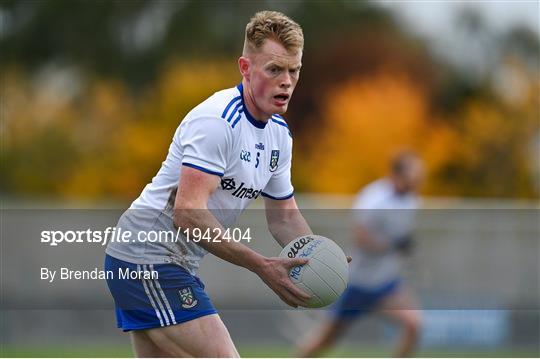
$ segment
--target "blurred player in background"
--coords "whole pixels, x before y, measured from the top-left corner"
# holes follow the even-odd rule
[[[133,232],[191,230],[211,231],[213,240],[166,242],[109,242],[104,268],[115,272],[128,269],[146,273],[158,272],[158,277],[129,280],[115,278],[107,282],[115,301],[118,326],[125,331],[130,331],[136,356],[144,357],[237,357],[238,353],[226,328],[196,275],[200,260],[208,252],[257,274],[284,302],[294,307],[305,305],[310,296],[295,286],[288,277],[290,268],[307,263],[307,259],[267,258],[243,244],[223,238],[224,229],[234,224],[244,209],[259,196],[264,197],[268,227],[274,238],[283,246],[295,238],[312,233],[296,205],[290,176],[291,170],[292,136],[283,117],[299,77],[303,46],[303,34],[299,25],[281,13],[269,11],[256,13],[247,26],[243,53],[238,62],[242,83],[237,86],[217,92],[188,113],[176,132],[167,157],[158,173],[120,219],[118,227]]]
[[[349,286],[331,310],[322,327],[316,332],[307,336],[307,340],[300,346],[299,357],[314,357],[320,355],[332,346],[352,321],[369,312],[379,313],[397,323],[402,329],[395,356],[399,357],[412,356],[418,339],[421,323],[421,314],[412,294],[403,282],[402,275],[403,257],[410,253],[413,244],[411,235],[415,213],[419,203],[416,192],[424,176],[423,163],[417,155],[409,151],[399,153],[391,162],[390,176],[380,179],[368,185],[358,195],[353,204],[354,224],[353,234],[357,248],[351,268]]]

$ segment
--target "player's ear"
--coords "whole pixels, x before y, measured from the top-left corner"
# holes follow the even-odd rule
[[[241,56],[238,60],[238,62],[239,70],[243,77],[244,77],[248,80],[250,76],[249,72],[251,64],[249,58],[245,57],[246,56]]]

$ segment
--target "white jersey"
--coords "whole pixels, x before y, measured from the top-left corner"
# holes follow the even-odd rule
[[[118,226],[133,231],[164,230],[175,231],[172,221],[174,201],[183,168],[189,167],[221,177],[220,184],[207,201],[209,210],[224,227],[234,224],[242,212],[252,201],[261,196],[277,199],[289,199],[293,194],[290,171],[291,167],[292,137],[287,124],[281,116],[273,115],[266,123],[254,119],[245,106],[243,98],[243,86],[239,86],[216,93],[189,112],[176,131],[166,159],[157,174],[121,218]],[[133,263],[175,263],[181,265],[194,274],[200,260],[207,251],[193,242],[180,241],[176,243],[109,243],[106,252],[111,256]]]
[[[353,213],[355,222],[361,225],[368,230],[374,240],[389,241],[394,241],[411,233],[414,225],[414,219],[419,202],[417,196],[413,194],[400,194],[396,192],[393,183],[388,179],[382,179],[374,182],[365,187],[357,196],[353,205]],[[350,281],[353,285],[370,288],[376,288],[400,277],[402,266],[400,254],[393,250],[377,254],[365,251],[359,248],[356,252],[351,267]]]

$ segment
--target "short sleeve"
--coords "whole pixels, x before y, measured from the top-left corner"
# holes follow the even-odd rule
[[[219,118],[205,117],[188,120],[180,126],[179,137],[179,141],[183,152],[182,165],[198,169],[204,172],[220,176],[223,176],[227,163],[227,154],[229,153],[230,135],[230,128],[226,122]]]
[[[292,138],[287,137],[286,145],[283,150],[280,150],[279,153],[274,152],[275,150],[271,152],[271,158],[270,163],[275,160],[277,167],[270,180],[262,192],[262,196],[265,197],[277,200],[283,200],[291,198],[294,193],[294,189],[291,182],[292,143]]]

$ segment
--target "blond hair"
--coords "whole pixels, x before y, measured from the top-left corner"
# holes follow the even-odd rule
[[[279,42],[289,51],[302,51],[304,43],[303,33],[300,25],[282,13],[274,11],[259,11],[250,20],[246,27],[245,33],[244,54],[248,52],[256,52],[263,46],[266,39],[272,39]]]

